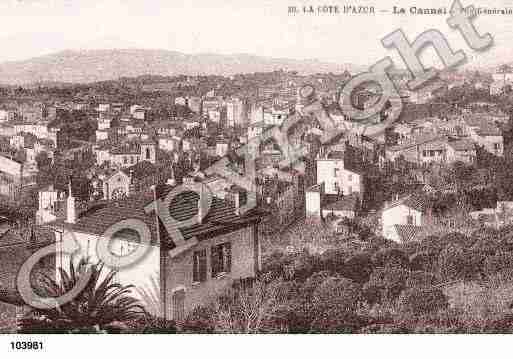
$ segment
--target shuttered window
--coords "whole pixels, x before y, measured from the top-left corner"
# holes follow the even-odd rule
[[[227,242],[227,243],[220,244],[216,246],[212,247],[211,253],[212,269],[212,277],[216,277],[218,275],[222,273],[227,273],[231,272],[231,243]]]
[[[205,249],[198,251],[193,252],[193,282],[202,282],[206,281],[207,275],[207,253]]]

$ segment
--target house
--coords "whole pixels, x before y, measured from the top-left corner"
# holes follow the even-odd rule
[[[248,140],[251,140],[252,138],[261,137],[264,131],[268,126],[262,121],[258,122],[256,122],[249,125],[247,129],[247,134]]]
[[[407,161],[414,163],[418,163],[438,161],[442,162],[445,158],[445,137],[437,134],[428,134],[413,137],[410,141],[390,147],[386,149],[386,158],[390,161],[394,161],[401,157],[402,157]]]
[[[360,193],[360,196],[363,196],[364,190],[364,179],[362,167],[355,161],[350,161],[345,152],[339,151],[331,151],[321,157],[316,159],[317,171],[317,183],[324,183],[325,193],[328,194],[337,194],[350,195],[354,193]]]
[[[497,201],[496,210],[497,219],[499,224],[502,225],[511,224],[513,221],[513,201]]]
[[[326,195],[324,199],[324,203],[321,204],[322,210],[322,214],[323,218],[329,215],[336,216],[342,218],[348,218],[352,219],[356,217],[359,206],[360,199],[357,194],[354,194],[346,196],[330,195]]]
[[[502,156],[504,149],[504,140],[500,129],[493,123],[492,123],[485,118],[480,116],[469,116],[464,119],[465,123],[465,130],[472,140],[482,147],[488,152],[498,156]]]
[[[64,198],[64,193],[54,189],[53,185],[49,186],[38,191],[38,209],[36,213],[36,224],[41,225],[45,223],[51,222],[57,219],[57,214],[63,202]]]
[[[66,219],[53,222],[46,225],[53,229],[58,250],[71,241],[78,243],[80,248],[75,258],[87,255],[94,262],[106,252],[97,251],[98,245],[110,248],[111,258],[123,258],[135,251],[144,253],[135,264],[123,266],[114,260],[112,264],[119,269],[114,279],[119,283],[133,285],[138,288],[150,291],[156,281],[159,286],[155,294],[160,308],[152,308],[150,303],[145,303],[146,309],[160,316],[180,322],[195,307],[209,303],[218,293],[240,280],[249,280],[255,277],[260,268],[261,249],[257,228],[263,213],[255,208],[239,215],[237,205],[243,205],[243,199],[232,201],[211,197],[211,205],[203,189],[198,192],[190,190],[172,193],[177,187],[159,186],[158,192],[95,207],[81,214],[76,213],[73,195],[68,197]],[[57,257],[56,267],[68,268],[69,256],[64,254]],[[174,218],[179,227],[172,227],[174,232],[168,233],[167,217]],[[133,295],[142,297],[136,289]],[[166,215],[159,215],[160,211],[166,211]]]
[[[158,147],[163,150],[168,151],[177,151],[181,150],[181,143],[182,139],[180,137],[176,136],[167,135],[163,135],[158,137]]]
[[[22,186],[25,181],[25,177],[24,164],[17,161],[0,155],[0,195],[5,196],[13,200],[17,199],[21,193]]]
[[[222,138],[221,138],[216,141],[216,147],[215,152],[216,156],[221,157],[225,156],[229,151],[230,149],[230,141],[226,139]]]
[[[126,141],[122,143],[112,144],[106,143],[101,143],[95,148],[96,160],[97,165],[100,166],[107,162],[119,168],[125,168],[142,161],[148,161],[155,164],[157,160],[157,145],[155,142],[148,140],[142,140],[136,139],[134,140]]]
[[[470,140],[466,139],[458,139],[460,140],[448,141],[446,145],[446,161],[449,163],[453,163],[458,161],[463,162],[469,164],[473,163],[476,159],[476,147],[474,142]]]
[[[425,204],[420,195],[412,194],[401,198],[398,198],[394,201],[390,203],[386,203],[381,213],[382,231],[383,238],[384,237],[391,240],[398,241],[399,238],[396,225],[404,225],[421,227],[423,223],[423,217],[425,210]]]
[[[477,211],[473,211],[469,213],[469,217],[485,226],[497,228],[499,224],[499,217],[498,219],[496,208],[484,208],[482,209]]]
[[[499,80],[491,83],[489,91],[491,96],[498,96],[504,93],[506,88],[510,83],[506,81],[500,80]]]
[[[321,183],[310,187],[305,190],[305,211],[307,217],[327,218],[328,216],[332,216],[340,218],[355,218],[359,209],[361,197],[357,192],[349,195],[335,194],[327,194],[325,191],[325,182]]]

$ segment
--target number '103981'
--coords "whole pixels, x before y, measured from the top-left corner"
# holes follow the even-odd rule
[[[42,350],[43,348],[43,342],[39,341],[12,341],[11,343],[10,341],[11,349],[14,350]]]

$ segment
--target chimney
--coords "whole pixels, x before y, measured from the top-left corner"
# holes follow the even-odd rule
[[[68,184],[68,196],[66,206],[66,223],[72,224],[76,223],[77,215],[76,217],[75,199],[73,196],[71,186],[71,177]]]
[[[200,183],[200,190],[198,204],[198,222],[199,224],[203,223],[203,218],[207,215],[208,209],[208,202],[207,195],[205,192],[205,185],[202,183]]]

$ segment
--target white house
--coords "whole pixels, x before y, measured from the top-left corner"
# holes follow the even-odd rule
[[[396,225],[406,225],[410,226],[421,227],[423,223],[423,216],[425,209],[425,204],[419,196],[413,195],[409,195],[402,198],[400,198],[390,203],[386,203],[381,213],[382,229],[382,234],[385,238],[398,241]]]
[[[337,151],[332,151],[322,158],[318,158],[316,161],[317,167],[317,183],[324,183],[326,194],[337,194],[350,195],[354,193],[360,193],[363,197],[364,189],[364,180],[362,170],[355,166],[349,165],[349,162],[345,161],[343,152]]]
[[[114,262],[119,271],[115,278],[118,283],[133,285],[137,288],[149,291],[157,283],[156,297],[160,308],[156,308],[149,303],[143,303],[150,312],[179,322],[197,306],[207,304],[218,294],[238,281],[252,280],[260,269],[261,250],[257,227],[262,215],[256,208],[239,215],[236,205],[243,205],[239,199],[233,202],[213,197],[210,209],[203,191],[199,193],[188,191],[178,194],[171,207],[162,202],[173,188],[167,186],[159,191],[157,206],[151,193],[145,198],[128,199],[91,210],[78,217],[74,207],[75,203],[72,196],[68,197],[66,219],[47,224],[54,230],[57,250],[63,248],[66,242],[76,241],[80,248],[74,258],[89,256],[93,262],[99,259],[97,244],[106,244],[115,256],[122,258],[139,249],[145,254],[134,264],[122,267]],[[160,211],[169,211],[168,215],[179,221],[188,221],[183,227],[178,229],[180,235],[168,233],[165,225],[157,229],[156,208]],[[69,268],[69,255],[57,256],[56,267]],[[131,225],[129,220],[138,219],[137,225]],[[143,299],[136,288],[134,296]]]

